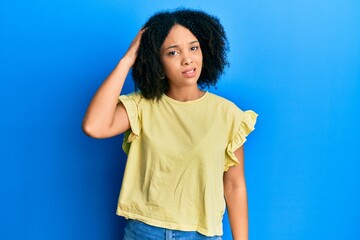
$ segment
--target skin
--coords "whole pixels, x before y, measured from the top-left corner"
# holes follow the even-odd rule
[[[187,101],[194,100],[202,96],[205,93],[199,89],[197,83],[201,72],[203,59],[200,44],[197,38],[186,28],[180,25],[175,25],[170,31],[160,50],[161,56],[160,56],[164,71],[169,83],[169,90],[166,94],[170,97],[180,101]]]
[[[118,103],[118,96],[121,91],[127,75],[135,61],[142,34],[145,30],[141,30],[134,39],[130,45],[129,49],[114,69],[101,85],[93,97],[91,101],[84,117],[82,126],[85,133],[90,136],[96,138],[106,138],[121,134],[130,128],[129,120],[125,108],[122,103]],[[169,90],[165,93],[170,97],[179,101],[189,101],[197,99],[203,96],[204,92],[198,88],[197,82],[201,73],[203,57],[198,39],[186,28],[180,25],[175,25],[170,31],[160,50],[161,54],[160,59],[162,63],[167,80],[169,84]],[[246,186],[244,172],[244,151],[242,146],[234,152],[239,162],[237,166],[230,167],[228,171],[224,172],[223,180],[224,188],[224,196],[226,201],[231,229],[234,240],[248,240],[248,218]]]
[[[235,155],[239,161],[238,165],[231,167],[224,174],[223,180],[224,188],[224,195],[226,202],[229,220],[232,233],[233,240],[248,240],[248,211],[247,194],[245,178],[244,171],[244,148],[243,146],[235,151]]]

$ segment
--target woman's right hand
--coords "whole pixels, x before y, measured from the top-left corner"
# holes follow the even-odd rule
[[[136,36],[131,43],[126,53],[123,58],[123,60],[127,61],[132,67],[135,62],[138,52],[138,50],[140,43],[142,35],[146,30],[146,27],[145,29],[141,29],[137,34]]]
[[[90,103],[83,121],[83,129],[86,134],[92,137],[99,138],[104,138],[114,136],[122,133],[130,128],[130,124],[125,107],[120,102],[118,105],[118,96],[121,91],[129,70],[134,64],[136,59],[141,38],[146,29],[141,29],[132,42],[124,57],[120,61],[115,68],[99,88]]]

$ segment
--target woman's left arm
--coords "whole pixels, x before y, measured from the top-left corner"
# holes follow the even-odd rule
[[[235,155],[239,161],[238,165],[230,167],[224,174],[223,180],[224,184],[224,194],[226,202],[229,220],[232,233],[233,240],[248,240],[248,214],[247,195],[245,178],[244,169],[244,151],[243,146],[235,150]]]

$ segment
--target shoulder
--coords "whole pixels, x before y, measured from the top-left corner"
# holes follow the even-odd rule
[[[216,107],[226,111],[237,112],[241,112],[241,109],[233,102],[223,97],[212,93],[207,93],[209,94],[210,102],[215,105],[213,106]]]
[[[124,98],[133,99],[139,101],[143,98],[144,98],[142,94],[140,93],[142,92],[136,91],[134,92],[129,93],[129,94],[122,95],[120,96]]]
[[[246,110],[244,111],[238,107],[235,103],[227,99],[214,94],[211,94],[212,101],[216,102],[217,107],[213,109],[220,114],[233,131],[236,130],[241,129],[242,134],[246,135],[250,133],[254,128],[258,114],[251,110]]]
[[[231,122],[242,123],[240,122],[246,121],[250,123],[255,123],[258,115],[253,111],[251,110],[243,110],[238,107],[235,103],[223,97],[210,93],[210,97],[213,109],[214,109],[216,113],[222,115],[226,121]]]
[[[145,102],[147,102],[152,101],[147,99],[142,95],[142,93],[138,91],[134,91],[136,92],[131,92],[131,93],[119,96],[119,100],[124,101],[131,101],[136,103],[136,105],[143,104]]]

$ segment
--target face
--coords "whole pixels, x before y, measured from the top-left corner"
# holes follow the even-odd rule
[[[202,53],[198,39],[186,28],[180,25],[174,25],[170,31],[162,46],[160,50],[160,56],[164,71],[169,83],[170,88],[178,87],[195,86],[197,87],[197,82],[200,76],[202,68],[202,60],[203,58]]]

